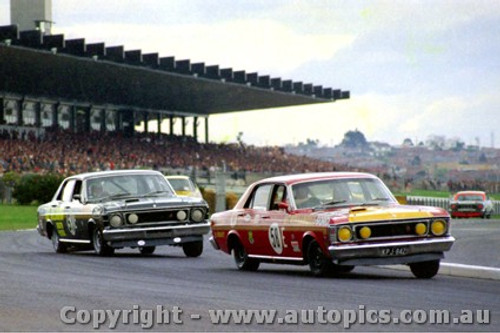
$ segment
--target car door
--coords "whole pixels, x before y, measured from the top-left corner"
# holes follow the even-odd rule
[[[278,203],[285,199],[286,189],[283,184],[271,183],[265,183],[259,185],[254,189],[245,206],[242,216],[239,216],[238,224],[240,227],[240,234],[244,239],[246,249],[250,254],[274,257],[284,255],[287,246],[284,242],[283,229],[283,223],[286,213],[283,209],[280,209]]]
[[[57,200],[52,203],[51,212],[52,210],[52,218],[60,238],[64,239],[73,240],[79,239],[85,236],[85,233],[83,228],[84,221],[82,221],[82,204],[80,200],[81,196],[81,180],[71,179],[66,182],[66,183],[58,195]]]

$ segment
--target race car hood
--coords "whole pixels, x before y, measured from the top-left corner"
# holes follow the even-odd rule
[[[130,210],[156,209],[175,208],[189,208],[195,206],[200,206],[207,207],[206,202],[202,199],[187,197],[172,197],[168,198],[162,197],[140,197],[136,198],[128,198],[102,203],[104,209],[108,212]]]
[[[368,222],[398,220],[419,219],[440,216],[447,216],[447,212],[440,208],[435,207],[419,206],[395,205],[390,206],[357,206],[330,211],[317,212],[317,218],[320,220],[329,220],[332,224],[349,222],[354,223],[363,223]]]

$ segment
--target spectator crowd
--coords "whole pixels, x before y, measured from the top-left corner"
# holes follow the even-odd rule
[[[4,131],[0,135],[0,174],[10,171],[22,173],[32,172],[39,173],[58,173],[64,175],[86,172],[119,169],[142,168],[163,169],[161,168],[211,170],[223,168],[231,172],[303,172],[332,171],[336,169],[335,164],[301,156],[286,154],[281,147],[258,147],[239,144],[231,144],[197,143],[193,138],[170,135],[144,134],[138,133],[133,137],[125,137],[115,132],[74,133],[61,130],[51,130],[38,137],[32,133],[19,135],[15,132]]]

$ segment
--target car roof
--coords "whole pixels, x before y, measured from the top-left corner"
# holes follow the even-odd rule
[[[77,174],[67,178],[71,178],[84,179],[93,178],[107,176],[131,175],[145,174],[154,175],[162,175],[162,173],[158,171],[153,170],[133,169],[129,169],[127,170],[114,170],[104,171],[90,172],[78,174]]]
[[[461,195],[483,195],[487,194],[483,191],[460,191],[455,194],[456,196]]]
[[[311,181],[331,179],[350,178],[378,178],[373,175],[368,173],[356,172],[319,172],[317,173],[304,173],[278,176],[264,179],[258,181],[258,183],[271,182],[278,182],[285,183],[291,185],[295,183]]]
[[[190,177],[185,175],[166,175],[165,177],[168,179],[190,179]]]

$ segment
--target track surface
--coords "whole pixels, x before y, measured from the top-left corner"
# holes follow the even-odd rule
[[[179,247],[159,247],[153,256],[143,257],[134,249],[119,250],[114,257],[99,257],[90,252],[59,254],[53,252],[50,241],[41,237],[33,230],[12,232],[0,232],[0,331],[85,331],[92,330],[92,324],[64,324],[61,319],[61,310],[72,306],[76,311],[69,311],[66,316],[75,320],[78,310],[82,316],[97,310],[149,310],[162,306],[164,322],[169,311],[170,323],[158,324],[154,322],[150,330],[201,331],[334,331],[345,330],[343,321],[336,324],[321,324],[316,311],[316,324],[279,324],[276,319],[273,324],[258,324],[255,320],[250,324],[212,324],[209,310],[227,309],[246,310],[275,310],[284,318],[288,310],[337,310],[341,314],[345,310],[355,311],[358,323],[349,326],[352,331],[500,331],[500,281],[463,278],[439,275],[430,280],[416,280],[410,272],[370,267],[357,267],[352,273],[336,278],[312,278],[306,266],[287,266],[263,264],[258,272],[237,272],[231,257],[215,250],[206,242],[203,255],[198,258],[186,258]],[[496,267],[500,267],[500,220],[454,220],[452,232],[458,240],[444,262]],[[391,310],[391,317],[397,317],[405,310],[448,310],[453,318],[461,315],[463,310],[489,310],[489,324],[394,324],[362,324],[359,319],[372,310]],[[128,324],[119,319],[117,330],[142,330],[141,323],[148,323],[145,318],[134,325],[132,315]],[[173,314],[174,306],[183,311],[176,319]],[[100,328],[109,329],[110,322],[106,321]],[[179,318],[183,324],[172,323]]]

